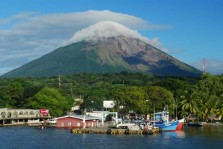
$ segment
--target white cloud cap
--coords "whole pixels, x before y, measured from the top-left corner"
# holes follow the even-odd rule
[[[80,31],[76,32],[73,36],[65,45],[82,41],[96,41],[104,38],[115,37],[122,35],[126,37],[132,38],[136,38],[140,39],[145,42],[150,43],[149,39],[141,35],[136,31],[129,28],[119,23],[111,21],[103,21],[92,25]]]

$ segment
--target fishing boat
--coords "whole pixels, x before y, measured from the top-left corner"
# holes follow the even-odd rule
[[[184,122],[184,118],[179,120],[174,120],[170,121],[169,118],[169,112],[165,111],[160,112],[154,113],[155,121],[153,123],[154,126],[157,127],[161,128],[163,132],[164,131],[178,131],[182,130]]]
[[[204,122],[199,122],[199,118],[195,115],[193,114],[189,114],[186,118],[187,126],[200,127],[202,127]]]

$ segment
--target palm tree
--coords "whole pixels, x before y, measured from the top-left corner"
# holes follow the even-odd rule
[[[196,91],[192,90],[188,90],[190,91],[185,91],[185,94],[181,96],[182,100],[181,103],[183,112],[184,111],[186,111],[192,114],[196,114],[195,115],[199,112],[198,106],[199,102],[200,102],[199,97]]]
[[[213,116],[211,115],[215,116],[218,115],[220,111],[219,112],[219,108],[218,108],[220,104],[220,100],[219,99],[216,95],[211,95],[213,96],[209,96],[207,100],[203,102],[205,103],[202,104],[202,108],[201,106],[203,113],[202,111],[202,116],[204,120],[207,119],[208,116]]]

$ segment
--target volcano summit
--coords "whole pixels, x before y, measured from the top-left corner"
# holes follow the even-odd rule
[[[144,37],[137,32],[115,22],[106,21],[104,22],[100,22],[82,30],[74,34],[72,38],[61,47],[43,56],[24,65],[23,66],[3,75],[3,77],[39,77],[60,75],[64,74],[65,75],[84,72],[87,73],[96,73],[119,72],[123,71],[147,73],[158,75],[188,76],[198,76],[202,73],[200,71],[178,60],[164,52],[153,46],[152,47],[153,40],[149,40],[148,38]]]

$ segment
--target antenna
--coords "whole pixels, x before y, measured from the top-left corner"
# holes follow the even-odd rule
[[[206,67],[205,58],[203,58],[203,74],[207,73],[206,72]]]

